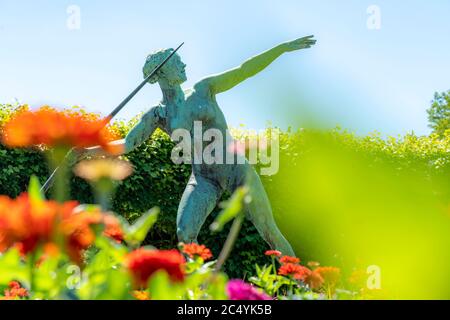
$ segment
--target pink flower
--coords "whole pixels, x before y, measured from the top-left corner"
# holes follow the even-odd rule
[[[266,294],[258,290],[249,284],[248,284],[241,280],[230,280],[227,285],[227,290],[228,296],[230,300],[271,300],[271,298]]]
[[[246,146],[244,142],[238,141],[234,141],[230,143],[227,148],[228,152],[239,155],[243,156],[246,152]]]
[[[282,253],[280,251],[276,250],[267,250],[266,252],[265,250],[265,255],[268,256],[281,256]]]

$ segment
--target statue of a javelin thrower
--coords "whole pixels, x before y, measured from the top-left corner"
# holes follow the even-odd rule
[[[185,129],[189,131],[193,142],[194,121],[201,121],[203,130],[218,129],[225,137],[227,133],[227,124],[225,118],[216,101],[216,95],[226,91],[260,72],[281,55],[286,52],[309,48],[316,43],[312,35],[281,44],[271,49],[251,58],[238,67],[203,79],[196,83],[192,89],[183,90],[180,85],[186,81],[185,66],[177,53],[154,75],[147,80],[151,83],[159,83],[163,96],[162,101],[156,106],[149,109],[127,135],[125,139],[112,142],[116,144],[122,144],[126,154],[145,141],[158,127],[170,135],[175,129]],[[232,192],[247,182],[252,200],[247,206],[247,215],[263,238],[273,249],[277,249],[286,255],[295,255],[290,245],[280,232],[274,220],[269,200],[259,177],[254,169],[247,162],[243,164],[208,164],[204,163],[192,165],[192,173],[179,205],[177,216],[177,232],[178,240],[187,243],[195,242],[199,232],[207,217],[215,207],[221,196],[226,191]],[[159,63],[175,52],[172,48],[155,52],[148,56],[143,69],[144,77],[148,77],[150,73]],[[88,148],[87,154],[96,154],[100,151],[99,147]]]

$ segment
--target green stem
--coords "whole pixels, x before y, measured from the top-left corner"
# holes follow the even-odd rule
[[[110,193],[108,192],[104,192],[97,190],[95,190],[96,196],[96,201],[103,211],[108,211],[110,207]]]
[[[244,216],[240,213],[234,220],[224,245],[219,255],[215,269],[215,273],[219,272],[222,267],[229,256],[239,233],[243,220]]]
[[[273,271],[275,275],[277,275],[277,271],[275,262],[275,258],[272,256],[271,255],[272,263]]]
[[[48,159],[50,166],[53,170],[58,168],[55,174],[55,181],[52,192],[52,195],[55,200],[62,203],[68,199],[68,174],[69,170],[67,161],[69,156],[68,154],[69,150],[64,147],[56,147],[52,153],[48,152]]]
[[[291,276],[289,276],[289,282],[290,280],[289,289],[289,297],[291,298],[293,295],[293,282]]]
[[[65,165],[63,164],[62,164],[56,174],[55,180],[54,191],[54,199],[59,202],[62,203],[68,199],[67,184],[68,180],[67,182],[68,171]]]
[[[220,253],[215,267],[210,277],[207,278],[201,286],[203,288],[210,286],[216,280],[219,273],[226,260],[231,252],[231,251],[239,233],[244,218],[244,214],[238,214],[235,218],[231,227],[224,245]]]
[[[272,262],[273,271],[276,278],[277,274],[277,270],[276,267],[275,260],[274,256],[271,256]],[[277,289],[275,293],[275,296],[278,297],[278,293],[279,289]]]
[[[103,177],[98,180],[94,182],[91,183],[91,185],[95,194],[96,198],[96,202],[100,205],[103,211],[108,211],[110,208],[111,204],[110,202],[111,196],[114,192],[115,188],[114,181],[107,177]]]
[[[327,287],[327,294],[328,300],[331,300],[332,298],[331,290],[331,286],[329,284]]]
[[[30,291],[30,295],[33,295],[35,292],[35,275],[36,253],[33,251],[29,256],[29,275]]]

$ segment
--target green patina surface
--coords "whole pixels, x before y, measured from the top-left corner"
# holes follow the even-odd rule
[[[184,129],[191,134],[191,138],[194,139],[194,122],[201,122],[203,132],[212,129],[220,131],[225,136],[229,135],[226,120],[216,101],[216,95],[229,90],[245,80],[255,75],[264,69],[284,53],[309,48],[316,43],[312,35],[280,44],[264,52],[249,59],[239,66],[224,72],[206,77],[197,82],[191,89],[183,90],[180,85],[187,80],[185,72],[185,65],[178,54],[174,55],[149,82],[158,83],[162,91],[163,99],[159,104],[149,109],[121,142],[116,142],[124,144],[126,154],[142,144],[158,127],[170,135],[176,130]],[[252,201],[247,204],[246,211],[247,215],[266,242],[273,248],[279,250],[287,255],[295,255],[291,246],[279,230],[274,220],[270,203],[259,176],[254,169],[248,162],[228,164],[207,163],[193,164],[191,177],[180,201],[177,216],[177,232],[178,240],[187,243],[195,241],[206,219],[224,193],[232,193],[240,186],[245,184],[249,187],[249,191]],[[174,50],[167,49],[154,52],[147,57],[143,70],[145,77]],[[232,152],[225,145],[223,152]]]

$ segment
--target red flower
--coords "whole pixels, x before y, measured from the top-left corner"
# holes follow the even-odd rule
[[[323,278],[325,286],[326,285],[332,286],[336,285],[340,278],[340,269],[335,267],[319,267],[314,271],[316,272]]]
[[[280,275],[286,276],[290,276],[296,279],[301,280],[303,281],[311,272],[312,271],[303,266],[297,264],[291,263],[285,263],[279,268],[278,273]]]
[[[288,276],[293,276],[300,270],[301,266],[295,264],[289,263],[285,263],[287,264],[284,264],[279,268],[278,273],[279,275]]]
[[[284,264],[286,263],[290,263],[297,264],[300,262],[300,259],[296,257],[286,256],[284,256],[280,258],[280,262]]]
[[[105,128],[108,119],[101,120],[79,114],[69,114],[66,112],[61,112],[46,106],[36,111],[23,111],[18,114],[4,126],[3,135],[2,139],[4,144],[13,147],[26,147],[43,144],[49,147],[61,146],[82,148],[99,145],[109,152],[114,154],[122,152],[117,147],[108,143],[118,137]]]
[[[304,282],[307,278],[308,277],[311,275],[312,271],[306,267],[302,266],[300,266],[300,268],[294,276],[295,279],[300,280]]]
[[[195,243],[190,243],[192,244],[183,244],[182,247],[182,252],[186,254],[191,258],[199,257],[203,259],[205,261],[212,258],[213,256],[210,250],[204,245],[199,245]]]
[[[183,266],[185,262],[183,255],[177,250],[152,250],[140,248],[130,253],[126,256],[124,264],[129,269],[134,279],[136,287],[145,287],[150,277],[157,271],[162,270],[166,271],[172,280],[173,281],[180,281],[184,280]]]
[[[277,250],[267,250],[265,253],[266,256],[277,256],[277,257],[281,255],[281,252]]]
[[[21,287],[20,283],[19,283],[16,281],[13,281],[8,284],[9,289],[4,290],[4,294],[7,299],[12,299],[29,297],[27,296],[29,295],[27,289]]]

